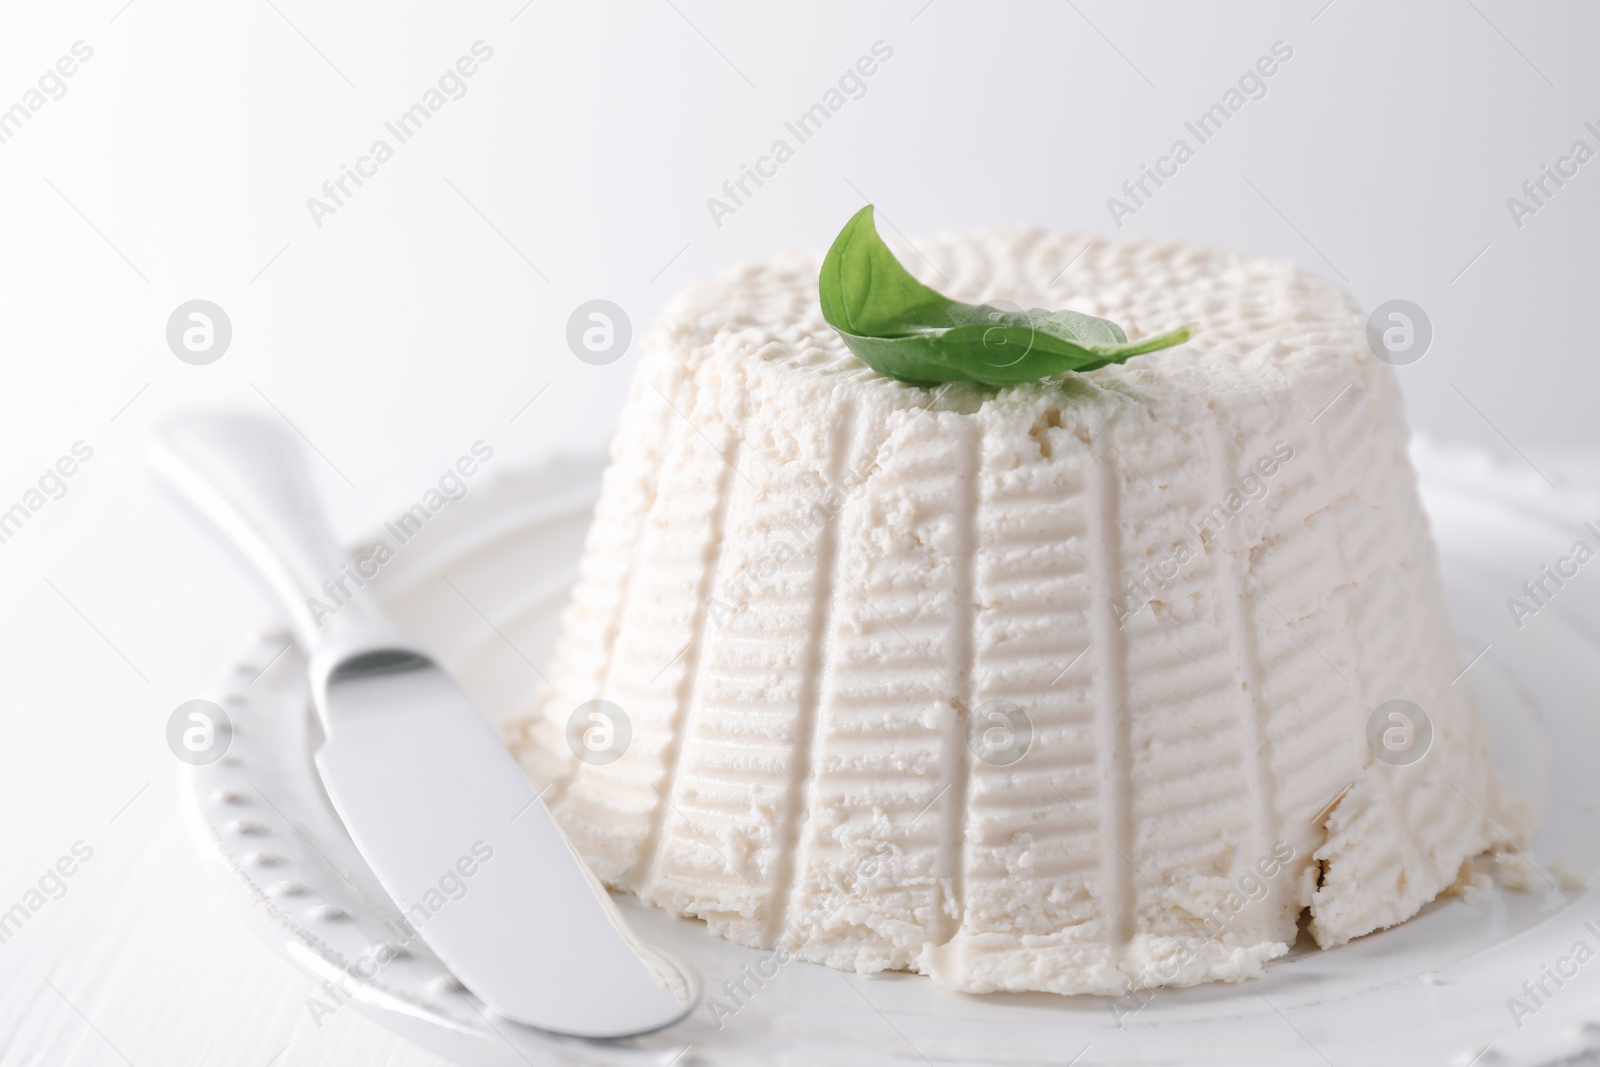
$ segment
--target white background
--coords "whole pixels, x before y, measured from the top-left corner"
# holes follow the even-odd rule
[[[66,87],[0,148],[0,509],[79,439],[95,457],[0,550],[3,742],[0,746],[0,909],[79,838],[97,850],[67,892],[0,949],[0,1063],[268,1063],[313,1062],[301,980],[242,932],[191,856],[174,815],[173,767],[162,726],[267,611],[254,587],[165,501],[143,471],[143,436],[166,412],[204,402],[286,417],[319,453],[317,476],[340,530],[352,535],[413,500],[476,439],[492,443],[498,466],[602,446],[610,437],[638,349],[608,367],[584,365],[565,346],[566,319],[579,302],[602,296],[626,308],[638,337],[670,294],[691,279],[789,247],[821,247],[868,197],[892,238],[995,223],[1112,232],[1105,200],[1161,153],[1279,39],[1294,57],[1124,228],[1281,256],[1345,284],[1365,308],[1399,296],[1421,304],[1434,322],[1433,349],[1401,374],[1414,426],[1532,460],[1600,445],[1591,399],[1600,385],[1594,330],[1600,161],[1591,162],[1519,230],[1505,200],[1600,124],[1600,9],[1575,2],[1522,6],[1503,0],[1166,4],[931,3],[740,5],[681,0],[628,3],[313,4],[300,0],[101,0],[10,6],[0,15],[0,109],[15,103],[79,40],[94,50]],[[479,39],[494,50],[466,87],[319,229],[305,203],[359,155]],[[880,39],[894,56],[736,215],[715,226],[705,200],[758,156]],[[168,315],[194,297],[217,302],[233,321],[232,347],[207,367],[181,363],[165,345]],[[377,1037],[356,1036],[344,1062],[383,1062]]]

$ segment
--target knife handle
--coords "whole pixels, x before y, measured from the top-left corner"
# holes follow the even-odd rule
[[[288,614],[299,643],[313,663],[314,684],[339,661],[363,652],[394,649],[421,652],[414,643],[402,636],[386,618],[371,592],[363,589],[366,580],[338,544],[315,496],[299,444],[278,424],[252,415],[203,413],[177,417],[160,429],[150,457],[158,472],[244,555],[273,591]]]

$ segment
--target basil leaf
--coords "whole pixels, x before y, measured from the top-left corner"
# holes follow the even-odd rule
[[[837,331],[854,354],[886,377],[917,383],[964,381],[1000,386],[1030,382],[1069,372],[1087,371],[1184,342],[1192,335],[1188,326],[1132,343],[1114,322],[1071,311],[1023,310],[996,304],[973,305],[951,300],[922,284],[907,271],[878,236],[869,204],[848,220],[825,257],[819,280],[819,296],[825,320]]]

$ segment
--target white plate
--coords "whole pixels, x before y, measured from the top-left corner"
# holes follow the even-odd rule
[[[1542,882],[1529,893],[1496,888],[1479,900],[1444,899],[1403,925],[1326,952],[1298,948],[1255,983],[1162,991],[1118,1029],[1106,998],[952,994],[915,975],[855,976],[804,963],[787,963],[719,1030],[706,1010],[668,1032],[616,1045],[565,1041],[488,1019],[420,944],[365,982],[345,978],[351,1006],[425,1047],[464,1064],[666,1064],[690,1047],[680,1064],[911,1063],[1088,1064],[1469,1064],[1544,1064],[1600,1048],[1600,956],[1558,987],[1546,975],[1581,941],[1600,953],[1600,889],[1562,891]],[[1535,475],[1473,454],[1419,446],[1416,451],[1465,660],[1488,648],[1466,674],[1493,720],[1502,768],[1542,816],[1534,855],[1590,877],[1600,870],[1595,759],[1600,752],[1600,562],[1590,564],[1518,632],[1505,600],[1567,549],[1600,510],[1592,497],[1553,492]],[[320,981],[335,980],[382,940],[395,911],[352,845],[320,787],[309,755],[317,743],[299,656],[279,633],[252,640],[214,692],[236,724],[232,746],[222,762],[187,770],[190,827],[245,904],[244,915],[271,944]],[[556,636],[558,614],[573,576],[602,468],[586,458],[515,475],[447,507],[397,553],[373,585],[399,623],[437,654],[485,712],[497,718],[527,704]],[[698,966],[713,996],[763,955],[713,938],[699,925],[619,899],[640,930]],[[1542,978],[1549,993],[1531,1016],[1514,1021],[1508,1000]]]

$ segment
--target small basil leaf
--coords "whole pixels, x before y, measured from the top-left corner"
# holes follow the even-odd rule
[[[1070,340],[1077,340],[1087,344],[1114,345],[1127,343],[1127,337],[1121,327],[1111,321],[1068,310],[1054,312],[1037,309],[1029,314],[1035,317],[1035,325],[1052,332],[1067,331],[1058,335]]]
[[[1114,322],[1076,312],[1008,309],[994,304],[972,305],[948,299],[912,277],[878,236],[869,204],[848,221],[825,257],[818,284],[823,316],[858,357],[886,377],[921,383],[967,381],[999,386],[1035,381],[1063,373],[1087,371],[1186,341],[1192,334],[1187,327],[1131,343]]]
[[[826,321],[843,332],[866,336],[886,336],[901,333],[905,324],[922,322],[930,326],[951,325],[941,313],[951,302],[910,275],[877,235],[870,205],[851,217],[824,259],[818,290]]]

